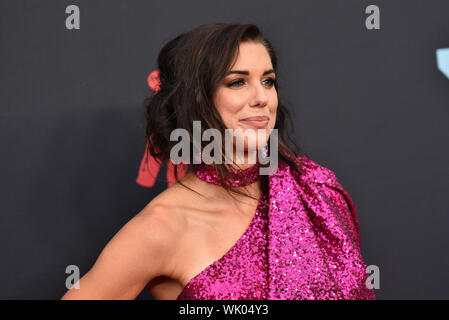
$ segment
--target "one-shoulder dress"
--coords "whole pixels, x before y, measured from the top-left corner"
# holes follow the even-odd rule
[[[370,300],[376,299],[374,291],[367,283],[366,266],[362,257],[358,219],[353,202],[348,194],[342,187],[332,171],[316,163],[304,155],[295,159],[301,165],[302,173],[298,173],[285,161],[279,158],[279,164],[276,172],[268,176],[267,188],[263,188],[256,211],[248,227],[238,240],[222,257],[211,264],[189,281],[176,300]],[[258,165],[254,165],[246,169],[234,171],[240,186],[255,182],[259,177]],[[219,181],[213,166],[202,164],[195,167],[196,176],[206,182],[218,184]]]

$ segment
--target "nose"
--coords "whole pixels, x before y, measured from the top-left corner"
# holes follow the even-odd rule
[[[254,96],[254,100],[251,106],[256,107],[263,107],[267,105],[268,103],[268,98],[265,91],[266,89],[261,85],[259,85],[255,87],[254,92],[255,90]]]

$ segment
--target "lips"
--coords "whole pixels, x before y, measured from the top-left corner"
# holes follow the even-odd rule
[[[269,121],[269,118],[266,116],[253,116],[255,117],[250,117],[242,119],[240,121],[248,125],[258,128],[265,128],[267,125]]]
[[[254,117],[250,117],[242,119],[241,120],[259,121],[269,120],[270,119],[266,116],[252,116]]]

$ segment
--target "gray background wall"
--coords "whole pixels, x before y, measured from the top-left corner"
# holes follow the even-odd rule
[[[150,92],[145,79],[153,69],[160,46],[176,35],[199,24],[220,21],[255,22],[279,50],[282,92],[294,112],[298,141],[315,161],[333,170],[354,200],[360,221],[363,255],[366,262],[380,267],[380,289],[376,291],[378,299],[448,299],[449,269],[448,247],[449,133],[449,81],[436,68],[435,49],[449,46],[449,1],[312,0],[302,1],[42,1],[0,1],[0,171],[0,234],[1,254],[0,275],[2,299],[59,299],[65,292],[65,267],[71,264],[78,265],[82,274],[88,271],[103,248],[118,230],[166,187],[165,176],[151,190],[138,186],[135,181],[144,146],[143,100]],[[71,4],[79,5],[81,13],[81,30],[66,30],[65,25],[65,7]],[[370,3],[380,6],[381,30],[365,29],[365,9]],[[152,299],[148,292],[143,292],[138,299]]]

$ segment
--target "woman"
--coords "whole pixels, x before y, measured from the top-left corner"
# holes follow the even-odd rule
[[[177,142],[169,139],[173,130],[183,128],[192,136],[194,120],[201,121],[202,129],[217,129],[225,136],[225,129],[241,129],[250,131],[250,136],[234,136],[232,140],[233,150],[237,151],[237,139],[244,138],[242,159],[231,153],[232,163],[194,163],[186,174],[182,163],[176,167],[175,176],[178,181],[154,199],[118,232],[103,250],[92,269],[80,281],[80,289],[68,291],[62,299],[134,299],[146,286],[155,299],[376,299],[373,290],[366,287],[365,265],[361,255],[359,228],[356,213],[351,199],[341,186],[332,171],[320,166],[305,156],[299,156],[287,145],[286,122],[291,120],[288,112],[279,100],[279,88],[276,77],[277,59],[272,45],[263,36],[257,26],[249,24],[217,23],[200,26],[169,41],[162,49],[158,58],[160,82],[157,92],[147,100],[147,134],[149,155],[160,162],[171,159],[170,152]],[[256,163],[248,161],[255,154],[278,158],[275,172],[263,176],[259,170],[266,166],[257,159]],[[191,147],[189,157],[191,162],[198,155]],[[220,151],[219,160],[229,159],[229,154]],[[267,133],[265,139],[255,135],[259,131]],[[267,121],[253,120],[255,116],[266,117]],[[279,140],[273,139],[273,132],[279,132]],[[209,141],[201,141],[201,152]]]

